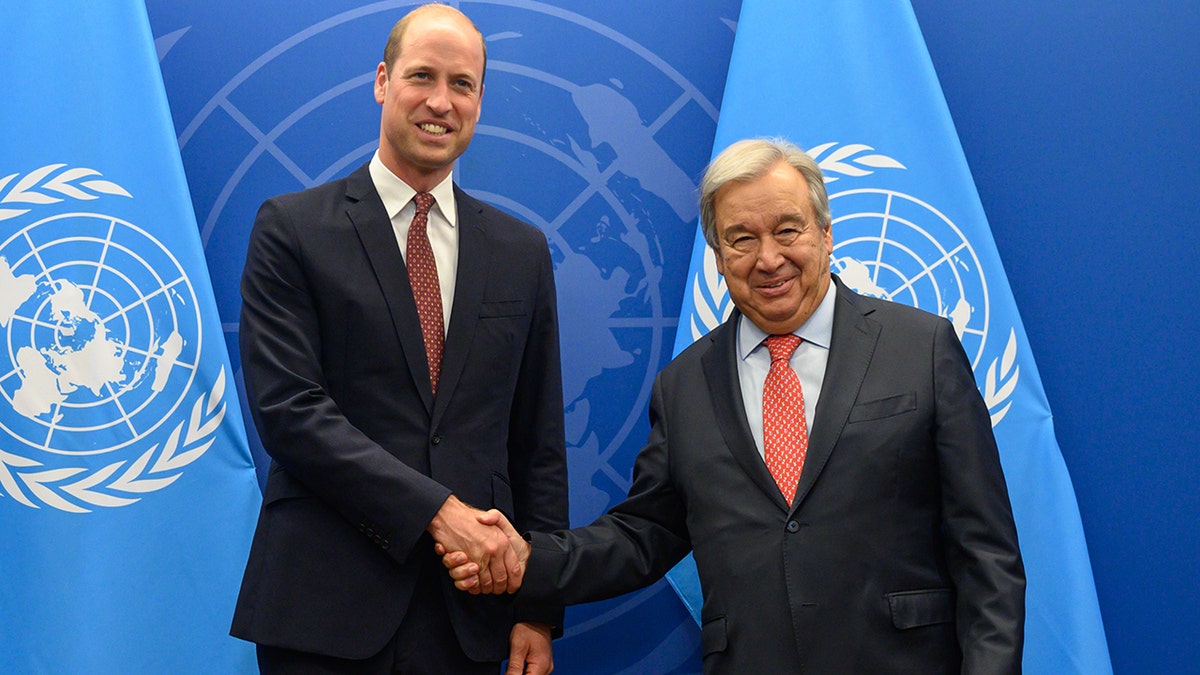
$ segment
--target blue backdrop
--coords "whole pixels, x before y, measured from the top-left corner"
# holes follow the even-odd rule
[[[1200,579],[1195,572],[1200,555],[1200,433],[1194,404],[1200,376],[1200,359],[1192,338],[1200,332],[1200,318],[1188,306],[1199,290],[1195,259],[1200,249],[1200,77],[1200,5],[1182,0],[1147,3],[1050,0],[960,3],[914,0],[913,4],[968,159],[1046,388],[1061,449],[1073,480],[1088,542],[1114,670],[1118,673],[1194,673],[1200,660]]]
[[[1197,290],[1191,259],[1200,242],[1193,220],[1200,200],[1197,133],[1200,11],[1182,0],[1166,0],[1150,8],[1058,0],[963,4],[914,0],[913,4],[983,202],[1053,410],[1060,446],[1075,483],[1116,672],[1182,672],[1200,660],[1196,577],[1200,439],[1190,405],[1200,367],[1181,337],[1199,332],[1194,313],[1167,313],[1167,298]],[[625,493],[633,458],[647,432],[644,412],[652,376],[670,358],[695,227],[695,184],[712,148],[739,0],[477,1],[458,2],[488,36],[489,69],[480,128],[457,176],[464,187],[544,228],[554,248],[560,289],[573,523],[587,522]],[[252,215],[263,198],[345,174],[368,158],[378,138],[378,112],[369,87],[387,29],[412,3],[353,0],[257,0],[237,4],[148,0],[150,17],[226,338],[236,345],[237,285]],[[570,610],[567,637],[555,646],[559,673],[698,673],[698,630],[669,587],[660,583],[638,594]]]

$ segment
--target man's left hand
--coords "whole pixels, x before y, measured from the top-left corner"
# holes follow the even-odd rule
[[[515,623],[510,634],[510,655],[505,675],[547,675],[553,671],[553,664],[550,626],[539,623]]]

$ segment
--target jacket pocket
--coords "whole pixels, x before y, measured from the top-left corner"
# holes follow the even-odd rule
[[[481,303],[479,310],[479,317],[482,319],[490,318],[517,317],[526,315],[525,301],[521,300],[510,300],[508,301],[486,301]]]
[[[953,622],[955,618],[955,592],[950,589],[931,589],[900,592],[887,594],[893,624],[897,629],[904,630],[924,626]]]
[[[727,647],[727,631],[726,618],[723,616],[708,621],[703,624],[701,629],[702,657],[706,657],[712,654],[725,651]]]
[[[506,479],[501,475],[497,473],[492,473],[492,506],[504,514],[506,518],[512,521],[515,515],[514,510],[512,490]]]
[[[267,506],[279,501],[300,498],[311,498],[317,496],[297,481],[293,479],[275,464],[273,464],[269,473],[264,490],[263,505]]]
[[[914,391],[881,399],[859,403],[854,406],[850,413],[848,422],[852,423],[885,418],[916,410],[916,395]]]

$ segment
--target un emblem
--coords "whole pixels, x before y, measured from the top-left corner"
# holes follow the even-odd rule
[[[191,283],[178,261],[163,244],[133,222],[102,213],[70,210],[71,202],[109,197],[132,198],[127,191],[92,170],[50,165],[24,175],[14,174],[0,180],[3,203],[0,220],[16,221],[18,229],[0,244],[0,328],[5,348],[0,351],[0,433],[9,439],[0,451],[0,491],[28,507],[48,506],[73,513],[126,505],[177,480],[183,468],[205,453],[223,416],[224,372],[206,395],[193,395],[202,338],[199,309]],[[39,206],[60,205],[54,213],[40,217]]]

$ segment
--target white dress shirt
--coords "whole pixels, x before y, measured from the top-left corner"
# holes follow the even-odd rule
[[[452,176],[448,176],[430,191],[436,202],[429,212],[427,223],[427,231],[437,268],[443,311],[443,330],[448,329],[454,296],[458,258],[458,244],[457,211],[454,196]],[[407,235],[417,209],[413,201],[416,191],[391,172],[381,161],[377,151],[370,162],[369,169],[372,180],[380,196],[392,225],[401,254],[406,258]]]
[[[831,282],[824,297],[808,320],[793,332],[803,339],[788,362],[800,380],[805,406],[805,415],[810,438],[813,430],[812,426],[821,391],[830,348],[836,297],[835,285]],[[759,454],[764,457],[762,405],[764,383],[770,367],[770,355],[763,342],[769,335],[742,314],[739,319],[737,339],[737,370],[742,397],[750,428]]]

